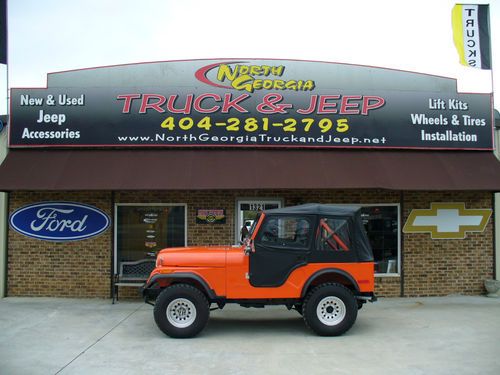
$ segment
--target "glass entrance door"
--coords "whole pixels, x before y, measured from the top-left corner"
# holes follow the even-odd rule
[[[236,214],[237,216],[235,233],[236,233],[235,239],[235,243],[240,243],[242,240],[242,229],[244,225],[248,231],[249,230],[255,219],[258,213],[261,211],[278,208],[282,207],[282,200],[258,199],[252,199],[250,200],[238,200]]]
[[[154,267],[156,255],[160,250],[166,247],[186,246],[186,206],[182,204],[117,204],[115,210],[115,256],[114,273],[124,277],[139,279],[145,279]]]

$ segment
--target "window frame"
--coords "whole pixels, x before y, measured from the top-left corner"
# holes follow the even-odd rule
[[[117,250],[118,238],[117,239],[118,232],[118,208],[128,206],[142,207],[140,206],[146,207],[150,206],[167,207],[180,206],[184,207],[185,216],[184,219],[184,246],[187,246],[188,219],[188,205],[185,203],[115,203],[114,208],[114,222],[113,229],[114,227],[113,242],[113,274],[118,274],[118,261]]]

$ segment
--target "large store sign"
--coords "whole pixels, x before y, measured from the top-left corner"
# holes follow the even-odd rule
[[[107,214],[95,207],[79,203],[69,202],[40,202],[35,204],[22,207],[15,211],[10,217],[10,225],[16,231],[26,236],[42,240],[59,242],[74,241],[87,239],[98,235],[105,231],[110,225],[110,220]]]
[[[492,115],[491,94],[457,94],[455,79],[363,66],[302,61],[245,59],[241,60],[197,60],[139,64],[72,71],[48,75],[48,88],[30,89],[12,89],[10,147],[105,147],[240,146],[292,147],[392,148],[455,149],[492,150]]]

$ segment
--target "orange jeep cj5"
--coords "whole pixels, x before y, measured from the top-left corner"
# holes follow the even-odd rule
[[[178,338],[194,337],[207,325],[211,304],[221,309],[228,303],[237,303],[244,307],[263,307],[267,305],[283,305],[302,314],[307,326],[320,336],[334,336],[343,334],[355,323],[358,310],[367,301],[374,302],[374,266],[372,250],[362,222],[360,207],[354,206],[315,204],[308,204],[264,211],[258,215],[242,246],[233,246],[168,248],[159,252],[156,261],[156,267],[142,288],[142,293],[146,302],[154,305],[154,316],[157,326],[167,335]]]

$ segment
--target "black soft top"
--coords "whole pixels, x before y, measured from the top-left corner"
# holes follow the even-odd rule
[[[351,205],[345,205],[323,204],[311,203],[301,205],[282,208],[267,210],[264,212],[267,214],[313,214],[318,215],[341,216],[349,216],[353,217],[361,210],[361,206]]]
[[[291,214],[308,215],[321,215],[346,218],[352,223],[352,229],[353,233],[350,233],[351,241],[357,254],[357,261],[364,262],[373,262],[374,259],[372,250],[361,216],[361,206],[351,205],[344,205],[324,204],[310,203],[312,204],[307,204],[282,208],[263,211],[267,215],[272,215],[276,214],[281,215]]]

